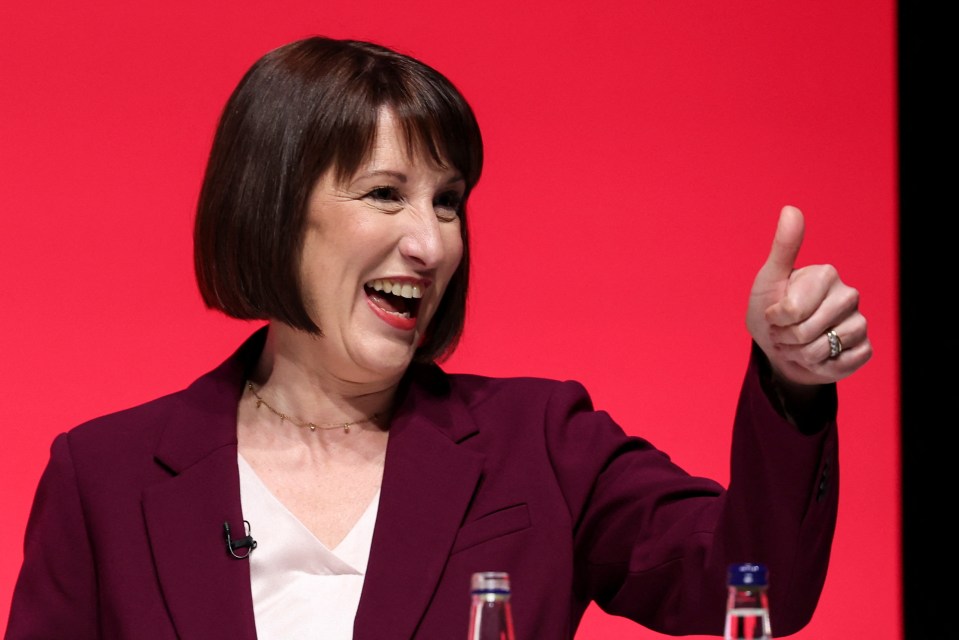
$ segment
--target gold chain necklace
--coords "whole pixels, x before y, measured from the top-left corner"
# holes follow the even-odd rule
[[[349,433],[352,426],[363,423],[374,422],[380,417],[380,413],[375,413],[366,418],[351,421],[335,423],[317,423],[299,420],[276,409],[260,396],[252,382],[247,381],[247,387],[256,399],[256,408],[259,409],[262,405],[281,419],[281,422],[288,421],[297,426],[303,428],[309,428],[312,432],[318,429],[323,430],[328,430],[343,429],[344,433]]]

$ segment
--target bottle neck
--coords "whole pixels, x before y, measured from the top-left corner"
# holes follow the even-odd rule
[[[469,640],[515,640],[513,625],[511,607],[508,596],[500,594],[479,594],[473,593],[469,632]]]
[[[731,608],[768,608],[768,599],[766,589],[736,587],[729,587],[728,606]]]
[[[473,574],[471,582],[471,606],[469,640],[515,640],[510,601],[511,593],[509,575],[503,572],[484,572]]]
[[[769,609],[766,588],[735,586],[730,586],[727,607],[724,635],[724,640],[771,640]]]
[[[474,602],[481,601],[479,602],[502,603],[509,602],[511,596],[507,593],[473,592],[472,599]]]

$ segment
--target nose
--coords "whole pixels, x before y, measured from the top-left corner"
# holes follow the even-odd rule
[[[435,269],[454,254],[461,242],[459,232],[459,222],[443,222],[436,215],[431,204],[408,210],[408,215],[403,216],[404,222],[399,244],[400,253],[407,259],[416,264],[421,268]],[[455,247],[450,245],[456,243]]]

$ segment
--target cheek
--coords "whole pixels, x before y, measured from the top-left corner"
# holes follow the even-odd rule
[[[449,284],[461,263],[463,255],[463,240],[460,234],[459,225],[450,225],[453,233],[445,234],[442,241],[444,248],[443,260],[437,270],[434,285],[436,295],[433,299],[433,312],[438,307],[448,288]]]
[[[448,258],[447,271],[448,269],[447,280],[455,272],[462,260],[463,252],[463,240],[460,233],[459,224],[456,224],[453,233],[451,233],[447,242],[447,252]]]

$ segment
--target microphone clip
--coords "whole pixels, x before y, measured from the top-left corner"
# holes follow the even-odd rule
[[[223,526],[228,553],[234,558],[240,560],[249,558],[250,553],[256,548],[257,543],[250,534],[251,532],[250,522],[243,520],[246,535],[235,540],[231,538],[230,531],[230,527],[228,522],[224,522]],[[246,553],[238,554],[236,551],[242,549],[246,549]]]

